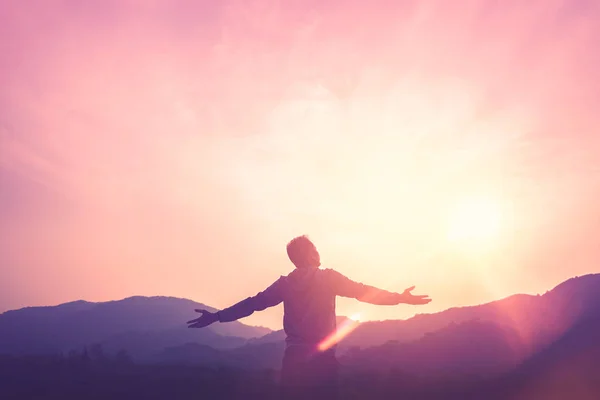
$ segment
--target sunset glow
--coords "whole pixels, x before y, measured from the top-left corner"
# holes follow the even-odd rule
[[[479,248],[493,246],[498,237],[501,232],[502,216],[502,211],[499,206],[494,200],[485,198],[470,198],[462,201],[458,204],[452,212],[449,219],[448,238],[450,241],[458,246],[475,247]]]
[[[76,300],[107,301],[138,295],[163,295],[192,299],[220,310],[262,290],[293,269],[284,249],[290,238],[307,233],[320,250],[323,268],[333,268],[353,279],[394,292],[413,285],[436,300],[417,311],[425,314],[461,305],[477,304],[515,293],[539,293],[571,276],[594,272],[599,253],[600,143],[598,109],[600,62],[594,51],[600,37],[600,1],[558,0],[534,1],[267,1],[263,0],[36,2],[0,1],[0,311],[34,305],[49,305]],[[366,307],[361,309],[360,321],[408,318],[418,312],[412,307]],[[252,314],[242,322],[279,329],[282,325],[283,306]],[[356,313],[356,300],[339,298],[336,305],[340,316]]]

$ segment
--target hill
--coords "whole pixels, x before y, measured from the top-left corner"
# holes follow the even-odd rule
[[[484,376],[497,375],[512,369],[532,356],[544,350],[565,335],[586,318],[600,315],[600,273],[567,280],[542,296],[516,295],[483,305],[450,309],[436,314],[419,315],[407,320],[376,321],[363,323],[340,343],[341,362],[352,368],[379,370],[393,369],[418,374],[444,374],[450,371],[457,374],[467,373]],[[243,347],[222,352],[218,364],[240,367],[259,368],[265,367],[278,368],[285,338],[283,331],[276,331],[259,338],[249,340]],[[171,348],[164,358],[171,363],[182,362],[201,365],[210,365],[201,348],[187,347],[188,353],[182,349]]]
[[[263,336],[271,332],[270,329],[245,325],[239,322],[224,324],[215,324],[207,329],[199,330],[189,330],[184,322],[195,317],[193,310],[197,308],[215,309],[189,300],[169,297],[145,297],[137,296],[121,300],[98,303],[78,301],[50,307],[33,307],[7,312],[0,315],[0,353],[11,354],[44,354],[65,352],[100,343],[108,351],[116,351],[124,348],[135,356],[147,356],[166,347],[192,343],[206,344],[216,348],[230,348],[242,346],[248,339]]]
[[[529,351],[535,351],[537,346],[544,346],[555,340],[586,314],[594,314],[600,311],[600,274],[591,274],[572,278],[560,284],[543,295],[534,295],[517,294],[507,298],[481,305],[452,308],[438,313],[417,315],[407,320],[374,321],[362,323],[343,343],[343,347],[369,347],[381,345],[391,340],[406,342],[417,340],[427,333],[434,332],[444,328],[451,324],[458,324],[474,320],[487,321],[515,331]]]
[[[539,353],[557,341],[585,318],[600,315],[600,273],[569,279],[542,295],[517,295],[482,305],[454,308],[439,313],[418,315],[406,320],[374,321],[362,323],[340,343],[340,354],[348,365],[361,365],[377,369],[388,368],[403,369],[402,360],[415,360],[410,368],[420,373],[435,373],[448,370],[483,373],[500,373]],[[193,308],[214,309],[189,300],[165,297],[134,297],[123,300],[103,303],[73,302],[54,307],[34,307],[0,314],[0,353],[21,354],[45,354],[63,352],[101,343],[103,351],[112,354],[124,349],[137,361],[155,363],[183,363],[205,365],[212,364],[245,368],[278,368],[283,350],[284,332],[244,325],[239,322],[211,325],[208,329],[192,330],[185,328],[185,321],[191,318]]]

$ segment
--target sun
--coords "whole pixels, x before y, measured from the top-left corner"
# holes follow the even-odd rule
[[[360,322],[361,320],[361,314],[359,313],[355,313],[350,316],[349,319],[356,322]]]
[[[494,245],[497,240],[501,230],[502,214],[502,210],[500,204],[492,199],[484,197],[471,197],[460,200],[451,211],[449,215],[447,237],[450,242],[465,247],[478,250],[489,247]]]

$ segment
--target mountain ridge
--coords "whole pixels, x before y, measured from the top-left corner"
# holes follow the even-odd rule
[[[195,355],[184,356],[186,348],[201,357],[204,353],[238,365],[250,366],[252,357],[259,359],[269,353],[268,360],[256,364],[273,366],[282,351],[285,334],[282,330],[273,331],[266,328],[249,326],[239,322],[212,325],[204,330],[187,329],[185,321],[193,318],[193,308],[216,309],[191,300],[170,296],[131,296],[123,299],[104,302],[73,301],[56,306],[28,307],[0,314],[0,353],[55,353],[100,344],[111,354],[126,348],[137,361],[160,362],[162,355],[173,363],[177,360],[193,362]],[[470,350],[469,343],[463,343],[460,338],[475,334],[475,339],[512,351],[513,358],[506,358],[504,365],[511,365],[549,346],[581,319],[588,315],[600,315],[600,274],[589,274],[568,279],[541,295],[517,294],[484,304],[451,308],[437,313],[419,314],[404,320],[367,321],[359,324],[338,346],[340,355],[350,352],[355,355],[361,350],[369,350],[360,356],[382,357],[380,351],[401,354],[429,354],[431,347],[447,355],[446,365],[452,365],[452,350],[444,347],[442,343],[452,336],[457,348],[463,348],[466,355]],[[479,354],[471,354],[471,365],[483,362]],[[204,347],[211,347],[218,352],[206,351]],[[490,352],[488,357],[505,355]],[[337,317],[339,323],[345,317]]]
[[[119,341],[119,336],[129,334],[161,336],[163,341],[169,345],[197,342],[227,348],[242,345],[247,339],[263,336],[271,332],[268,328],[250,326],[237,322],[226,324],[218,324],[201,331],[188,329],[184,322],[194,317],[194,308],[205,308],[213,311],[214,308],[186,299],[162,296],[133,296],[120,300],[93,303],[84,301],[69,302],[56,306],[29,307],[0,314],[0,353],[52,353],[63,352],[94,344],[106,342],[114,344]],[[230,338],[229,345],[224,338]]]

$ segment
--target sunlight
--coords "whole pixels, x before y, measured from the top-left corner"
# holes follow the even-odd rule
[[[465,249],[480,250],[494,245],[497,240],[501,230],[502,212],[500,205],[492,199],[483,197],[472,197],[459,202],[449,215],[449,220],[447,236],[449,241]]]

